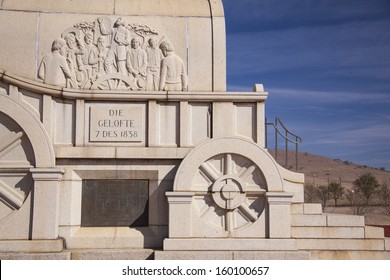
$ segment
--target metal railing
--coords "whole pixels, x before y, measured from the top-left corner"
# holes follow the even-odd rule
[[[302,142],[302,138],[288,130],[278,116],[273,123],[267,121],[267,117],[265,120],[265,146],[268,150],[268,126],[272,126],[275,131],[275,160],[278,161],[278,155],[279,137],[282,137],[282,141],[284,138],[285,144],[285,162],[284,166],[287,170],[288,166],[288,151],[289,143],[295,144],[295,171],[298,171],[298,148],[300,143]]]

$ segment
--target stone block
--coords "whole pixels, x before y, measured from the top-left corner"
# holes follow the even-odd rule
[[[166,195],[168,199],[169,207],[169,237],[191,237],[192,233],[192,216],[191,205],[195,192],[167,192]]]
[[[201,91],[208,90],[212,89],[213,77],[212,73],[213,69],[212,60],[212,49],[206,49],[204,40],[201,38],[211,38],[212,32],[211,19],[207,18],[190,18],[188,23],[190,40],[189,41],[189,62],[197,61],[194,63],[189,63],[189,68],[188,72],[189,76],[189,89],[196,89]],[[201,57],[203,59],[197,59]]]
[[[36,64],[37,44],[36,40],[37,36],[37,26],[38,14],[34,13],[29,13],[9,11],[0,10],[0,15],[2,24],[0,26],[0,34],[2,38],[0,41],[0,66],[6,70],[24,77],[28,77],[34,79],[34,75],[36,72]]]
[[[82,190],[82,183],[80,179],[75,181],[62,181],[60,188],[60,209],[59,224],[60,226],[69,225],[79,225],[81,220]],[[68,172],[71,173],[75,172]]]
[[[313,215],[318,214],[322,214],[322,205],[317,203],[305,203],[303,204],[304,210],[304,214]]]
[[[226,91],[226,42],[225,19],[222,12],[221,16],[216,17],[216,14],[213,14],[214,16],[212,21],[213,25],[213,76],[214,78],[212,90],[216,92],[222,92]],[[210,1],[210,4],[215,5],[215,1]]]
[[[179,2],[176,0],[166,0],[162,1],[156,0],[139,1],[135,0],[115,0],[115,14],[139,14],[151,16],[161,15],[164,16],[169,16],[192,17],[190,16],[209,17],[210,15],[210,7],[208,1],[198,0],[180,0]],[[216,9],[216,14],[213,16],[218,16],[223,15],[223,10],[219,9]]]
[[[52,0],[29,1],[21,0],[3,0],[3,9],[22,10],[36,11],[53,12],[61,12],[78,13],[76,12],[85,13],[96,13],[103,14],[112,13],[114,9],[114,0],[83,0],[61,1],[57,1],[54,5]]]
[[[71,250],[71,259],[74,260],[145,260],[153,258],[153,249],[92,249],[90,250]]]
[[[298,203],[300,204],[293,203],[291,206],[291,214],[303,214],[304,212],[304,204],[302,203]]]
[[[376,238],[380,239],[384,238],[384,229],[380,227],[366,226],[364,227],[365,231],[365,238],[370,238],[374,239]]]
[[[330,226],[364,226],[364,216],[345,215],[331,214],[327,214],[327,225]]]
[[[295,238],[356,238],[354,239],[361,238],[365,237],[364,227],[292,227],[292,237]]]
[[[71,254],[70,252],[52,253],[27,253],[22,252],[18,253],[0,253],[0,260],[70,260]]]
[[[311,227],[318,226],[326,226],[327,220],[325,215],[303,215],[297,214],[299,215],[291,215],[291,225],[294,226],[307,226]]]
[[[310,252],[306,251],[288,251],[272,252],[268,252],[260,251],[262,252],[244,251],[240,251],[236,252],[233,252],[233,259],[236,260],[309,260],[310,258]]]
[[[333,251],[311,251],[311,259],[314,260],[389,260],[390,258],[390,252],[380,251],[355,251],[349,250],[337,251],[331,250]]]
[[[197,251],[201,250],[208,251],[230,251],[234,250],[241,251],[281,251],[296,250],[296,241],[293,239],[209,239],[201,238],[197,239],[194,238],[190,239],[164,239],[164,250],[171,251]]]
[[[136,249],[160,247],[162,246],[162,240],[167,233],[164,229],[166,227],[161,226],[163,229],[154,231],[152,227],[133,228],[123,227],[81,227],[76,226],[72,227],[60,227],[59,232],[60,236],[66,240],[66,246],[68,250],[79,249]]]
[[[59,239],[54,240],[0,240],[0,252],[12,252],[35,253],[46,253],[48,252],[53,253],[57,253],[61,252],[64,248],[63,240]]]
[[[386,251],[390,251],[390,238],[385,238],[385,249]]]
[[[300,250],[356,250],[371,251],[369,250],[378,251],[384,251],[384,240],[372,240],[354,239],[349,239],[296,239],[297,247]]]
[[[285,192],[295,193],[294,194],[292,201],[294,203],[303,203],[304,201],[304,197],[303,184],[293,182],[287,181],[289,180],[284,180],[284,186],[283,188]],[[283,172],[286,173],[288,172]]]
[[[232,252],[222,251],[155,251],[154,255],[154,259],[157,260],[232,260],[233,258],[233,254]]]

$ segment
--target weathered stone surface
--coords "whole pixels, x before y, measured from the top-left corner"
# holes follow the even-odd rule
[[[327,224],[327,219],[325,215],[309,215],[295,214],[291,216],[291,225],[294,226],[299,226],[303,227],[307,226],[311,227],[318,226],[326,226]]]
[[[149,249],[108,249],[101,250],[97,249],[91,249],[89,250],[74,250],[70,251],[72,260],[142,260],[153,259],[153,250]]]
[[[0,260],[70,260],[71,258],[71,253],[69,252],[53,253],[26,253],[22,252],[20,253],[0,253]]]
[[[315,203],[305,203],[303,204],[304,210],[303,208],[304,214],[311,215],[315,215],[322,214],[322,208],[321,204]]]
[[[57,239],[55,240],[0,240],[0,252],[12,252],[35,253],[42,253],[46,252],[57,253],[61,252],[64,248],[63,239]]]
[[[348,239],[296,239],[297,245],[298,248],[304,250],[352,250],[371,251],[369,250],[378,251],[384,251],[384,240],[377,239],[377,240]]]
[[[330,214],[326,214],[327,220],[327,225],[330,226],[364,226],[364,217],[362,216],[346,215]]]
[[[212,251],[159,251],[155,251],[154,255],[154,259],[157,260],[232,260],[233,258],[233,253],[231,252],[217,251],[218,252]]]
[[[164,250],[171,251],[197,251],[201,250],[208,251],[260,251],[258,250],[267,251],[277,251],[296,250],[297,248],[295,239],[225,239],[165,239],[164,242]]]
[[[333,250],[331,251],[311,251],[311,259],[314,260],[389,260],[390,258],[390,252],[380,251],[363,251],[345,250],[339,251]]]
[[[323,214],[321,204],[304,204],[304,175],[280,167],[265,148],[265,104],[268,94],[261,85],[255,85],[254,92],[226,93],[226,61],[225,22],[221,0],[107,0],[40,1],[2,0],[0,8],[1,26],[0,63],[0,259],[153,259],[153,250],[144,248],[164,248],[155,254],[155,259],[376,259],[387,258],[390,247],[389,239],[383,239],[383,229],[364,226],[364,217]],[[134,194],[137,184],[118,192],[123,181],[145,182],[142,193]],[[99,181],[93,199],[88,200],[87,180]],[[142,215],[142,223],[138,214],[127,220],[121,219],[134,206]],[[91,211],[99,213],[97,220],[105,217],[104,223],[89,223]],[[113,215],[121,220],[111,223]]]
[[[295,251],[275,252],[252,252],[248,251],[244,252],[237,251],[239,252],[233,252],[233,256],[234,260],[309,260],[311,256],[309,251],[299,251],[293,252]]]
[[[386,251],[390,251],[390,238],[385,238],[385,249]]]
[[[195,0],[170,0],[92,1],[9,1],[3,1],[0,13],[3,19],[0,34],[4,39],[0,44],[3,51],[0,55],[0,67],[24,77],[37,80],[41,79],[46,84],[70,88],[100,89],[104,88],[134,90],[171,90],[226,91],[226,48],[224,12],[221,1]],[[138,67],[130,67],[130,54],[135,48],[131,42],[136,38],[141,40],[140,50],[152,57],[150,38],[155,38],[159,55],[162,65],[169,60],[169,69],[178,67],[173,61],[180,61],[183,69],[181,75],[171,76],[179,70],[168,70],[166,83],[151,87],[150,82],[153,76],[161,82],[164,75],[159,77],[160,68],[156,71],[157,75],[149,72],[150,59],[138,74]],[[160,49],[164,42],[171,42],[167,54],[162,55]],[[119,43],[118,38],[109,34],[125,34],[126,40]],[[53,50],[54,42],[60,42],[63,38],[65,41],[58,50]],[[67,63],[58,53],[65,55],[68,59],[69,69],[62,65]],[[104,71],[108,74],[101,76],[101,59],[104,59]],[[114,63],[118,73],[112,73],[110,64]],[[124,21],[123,28],[116,24],[119,19]],[[11,21],[16,17],[24,19],[16,22]],[[178,83],[177,79],[182,79],[181,85],[171,86]],[[73,43],[69,43],[69,33],[73,38]],[[190,74],[188,87],[187,73]],[[62,20],[57,20],[60,12]],[[105,51],[100,46],[110,49]],[[52,69],[47,73],[50,64]],[[121,54],[117,58],[118,50]],[[54,74],[55,69],[59,70]]]
[[[305,227],[292,227],[291,232],[292,230],[292,238],[318,238],[320,239],[325,238],[352,238],[356,239],[365,237],[365,232],[364,227],[311,227],[307,226]]]
[[[365,231],[365,238],[372,239],[378,238],[379,239],[384,238],[384,229],[380,227],[366,226],[364,227]]]

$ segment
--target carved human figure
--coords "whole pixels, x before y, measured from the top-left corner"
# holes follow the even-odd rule
[[[159,89],[167,91],[186,91],[188,87],[188,83],[187,76],[184,64],[181,58],[175,54],[172,44],[168,41],[163,41],[159,46],[164,56],[163,60],[161,62],[161,69]]]
[[[107,56],[108,51],[109,51],[106,45],[106,41],[105,36],[100,36],[97,40],[97,46],[90,52],[89,59],[88,58],[89,64],[92,65],[93,74],[92,72],[92,79],[97,78],[105,74],[104,66],[104,62]]]
[[[130,74],[131,74],[135,77],[139,77],[140,76],[145,77],[146,75],[147,63],[148,63],[147,56],[146,52],[139,46],[141,46],[141,42],[140,38],[136,37],[131,40],[131,48],[127,53],[127,68]]]
[[[161,63],[163,56],[162,52],[160,48],[158,48],[157,41],[155,38],[150,38],[148,41],[148,47],[146,48],[147,58],[148,63],[147,64],[146,88],[146,90],[159,90],[160,73],[160,69]]]
[[[85,47],[84,52],[85,53],[78,55],[79,62],[77,63],[82,65],[79,66],[79,70],[86,70],[88,79],[91,79],[92,75],[92,70],[93,68],[97,68],[97,63],[90,63],[89,58],[92,52],[96,49],[97,49],[95,45],[93,43],[93,34],[91,33],[86,33],[84,39],[85,43]]]
[[[76,75],[78,72],[83,70],[83,66],[81,60],[77,58],[81,55],[83,55],[85,51],[85,47],[83,43],[72,33],[68,33],[64,38],[66,42],[66,57],[69,67],[70,70]],[[77,87],[76,83],[71,85],[73,87]]]
[[[65,57],[66,49],[66,42],[61,38],[54,40],[52,44],[51,53],[44,56],[41,62],[38,72],[38,78],[42,79],[43,83],[63,87],[67,86],[67,80],[71,80],[75,84],[75,78],[72,72],[70,71],[69,66]]]
[[[126,23],[124,18],[118,18],[115,23],[113,28],[109,28],[105,26],[103,18],[99,18],[98,21],[100,27],[100,31],[102,35],[111,35],[111,46],[104,63],[104,68],[107,73],[112,73],[112,65],[116,62],[117,71],[123,74],[127,75],[126,64],[126,48],[130,42],[130,32],[126,29],[125,25]]]

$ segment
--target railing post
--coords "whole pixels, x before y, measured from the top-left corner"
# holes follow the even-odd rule
[[[298,171],[298,147],[299,145],[302,141],[301,137],[298,136],[288,130],[278,117],[276,118],[275,119],[275,123],[268,123],[266,117],[265,120],[265,146],[268,150],[268,125],[273,125],[273,126],[275,130],[275,157],[274,157],[277,162],[278,158],[278,134],[284,138],[286,142],[285,143],[285,168],[288,168],[288,151],[289,147],[288,146],[289,142],[295,144],[295,170]],[[283,129],[284,129],[285,133],[282,133],[279,129],[279,123]],[[291,134],[292,138],[290,139],[289,137]],[[294,142],[294,138],[295,136],[295,140]]]
[[[296,137],[296,145],[295,143],[296,147],[296,165],[295,163],[296,167],[296,173],[298,170],[298,145],[299,147],[298,141],[298,137]]]
[[[279,119],[275,118],[275,159],[277,163],[278,155],[278,120]]]
[[[265,129],[265,148],[268,149],[268,125],[267,118],[265,118],[265,127],[264,125]]]
[[[288,166],[288,132],[289,131],[285,130],[285,167],[287,170]]]

